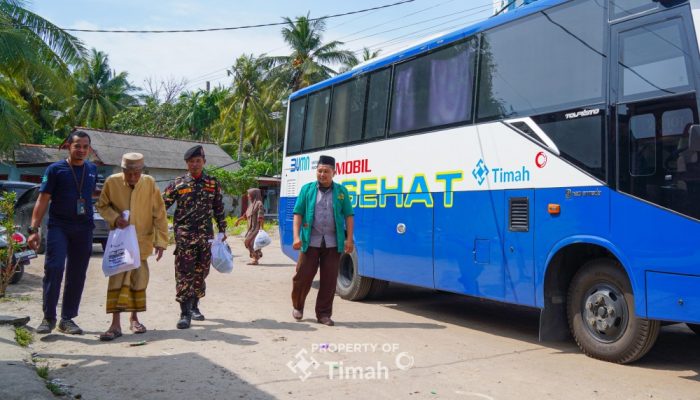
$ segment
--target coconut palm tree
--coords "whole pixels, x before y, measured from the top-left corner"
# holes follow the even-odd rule
[[[354,67],[362,63],[378,57],[382,50],[371,51],[368,47],[364,47],[362,53],[362,60],[355,59],[345,63],[340,69],[339,72],[341,73],[349,71]]]
[[[138,100],[129,93],[138,89],[129,83],[127,72],[116,73],[110,69],[108,56],[104,53],[93,48],[89,57],[75,72],[76,90],[77,103],[75,109],[77,123],[83,126],[103,129],[107,128],[113,117],[121,110],[131,105],[136,105]]]
[[[185,132],[188,139],[197,140],[210,139],[208,132],[212,124],[219,119],[221,113],[219,104],[224,98],[226,91],[220,87],[214,89],[210,92],[199,90],[195,92],[185,92],[180,95],[179,101],[182,112],[178,118],[178,125],[181,130]]]
[[[76,38],[46,20],[24,8],[24,2],[20,0],[0,0],[0,133],[0,151],[6,151],[35,130],[56,128],[57,121],[64,120],[59,114],[65,110],[67,99],[71,99],[72,87],[69,66],[75,65],[82,60],[85,52],[83,44]]]
[[[230,116],[235,112],[238,125],[238,143],[237,160],[240,161],[242,157],[246,125],[262,126],[263,130],[269,119],[263,96],[264,86],[264,81],[266,73],[264,62],[252,55],[243,55],[237,58],[232,68],[227,70],[227,75],[233,77],[232,89],[229,95],[224,100],[224,116]]]
[[[264,57],[263,61],[272,67],[271,72],[279,81],[286,83],[286,88],[295,91],[335,75],[336,71],[330,67],[335,64],[346,64],[356,59],[352,51],[340,49],[343,42],[335,41],[323,44],[322,39],[322,34],[325,30],[325,21],[321,19],[310,20],[308,16],[297,17],[294,21],[287,17],[283,18],[286,24],[282,29],[283,39],[292,50],[292,54],[285,56],[276,56]]]

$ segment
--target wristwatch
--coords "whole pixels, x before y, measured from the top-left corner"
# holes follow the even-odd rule
[[[30,226],[26,229],[29,235],[40,232],[39,231],[39,227],[37,227]]]

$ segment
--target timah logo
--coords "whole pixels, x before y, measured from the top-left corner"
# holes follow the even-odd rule
[[[482,158],[477,163],[475,168],[471,171],[473,176],[476,180],[479,185],[482,185],[486,178],[489,173],[489,170]]]

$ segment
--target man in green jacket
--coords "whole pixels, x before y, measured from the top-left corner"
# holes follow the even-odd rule
[[[293,280],[292,300],[293,306],[293,317],[297,320],[302,320],[305,300],[317,271],[320,266],[320,283],[315,310],[318,323],[333,327],[334,323],[331,318],[340,258],[339,246],[343,246],[345,253],[350,253],[354,250],[353,233],[354,225],[352,205],[346,188],[333,182],[335,171],[335,161],[333,157],[321,155],[316,169],[317,181],[308,183],[302,187],[294,208],[293,233],[294,237],[293,248],[301,251]]]

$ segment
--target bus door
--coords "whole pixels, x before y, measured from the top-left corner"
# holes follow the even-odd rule
[[[614,24],[611,28],[611,100],[615,111],[618,146],[618,186],[621,191],[677,212],[697,218],[697,205],[700,200],[700,162],[698,158],[700,147],[696,129],[691,133],[691,126],[698,123],[698,110],[695,90],[698,52],[689,6],[685,5]]]
[[[534,228],[532,208],[534,201],[534,189],[523,189],[521,190],[507,190],[505,202],[506,212],[503,246],[503,255],[505,263],[505,301],[525,305],[535,305],[534,268]]]
[[[401,205],[402,201],[396,201],[396,195],[376,195],[380,207],[375,209],[371,224],[372,250],[374,257],[374,277],[390,281],[425,287],[434,287],[433,276],[433,208],[423,203],[413,203],[410,207],[396,206]]]

